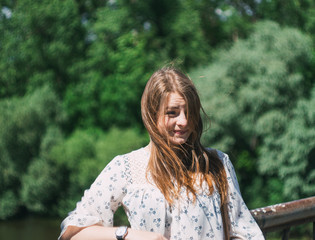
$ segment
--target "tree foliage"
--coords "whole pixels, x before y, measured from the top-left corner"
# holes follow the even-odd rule
[[[195,65],[199,61],[209,60],[210,47],[206,42],[201,30],[201,20],[199,12],[193,1],[177,1],[173,2],[165,1],[146,1],[136,2],[116,1],[96,10],[95,21],[86,23],[90,26],[86,37],[90,41],[86,52],[87,58],[76,65],[77,72],[81,72],[80,76],[77,81],[68,86],[65,98],[65,105],[70,118],[70,122],[81,127],[97,126],[107,130],[112,124],[125,127],[137,125],[141,122],[140,113],[140,97],[150,73],[156,68],[170,59],[178,58],[186,67]]]
[[[96,177],[107,164],[117,155],[126,153],[143,146],[148,142],[147,136],[135,129],[124,129],[112,128],[109,132],[104,134],[102,131],[96,129],[82,130],[77,130],[68,138],[60,142],[52,148],[49,157],[56,164],[67,173],[66,177],[63,181],[63,188],[59,195],[57,211],[62,215],[66,212],[71,210],[75,207],[75,203],[79,200],[82,195],[84,189],[88,188],[92,183]]]
[[[314,112],[313,108],[315,84],[314,79],[310,77],[314,68],[311,51],[312,43],[309,37],[292,28],[282,28],[274,22],[262,22],[255,25],[255,31],[248,39],[238,41],[231,49],[222,51],[217,55],[217,59],[209,66],[191,74],[197,81],[206,111],[211,112],[212,128],[205,135],[204,141],[207,145],[216,146],[222,149],[228,149],[236,162],[236,166],[241,175],[241,183],[245,184],[252,183],[251,193],[245,196],[249,198],[255,196],[255,201],[261,204],[275,203],[274,193],[271,188],[280,190],[277,195],[282,196],[282,200],[287,199],[291,200],[312,194],[314,181],[314,151],[315,147]],[[253,188],[263,194],[253,194]],[[257,195],[261,197],[258,202]],[[259,172],[260,178],[256,177]],[[262,200],[265,196],[267,201]]]
[[[0,179],[0,189],[1,207],[5,210],[2,212],[3,218],[14,215],[20,206],[24,205],[23,201],[20,196],[22,190],[24,197],[26,193],[24,187],[26,183],[38,184],[36,183],[40,168],[35,164],[41,164],[35,159],[48,151],[53,141],[47,141],[48,135],[51,131],[50,129],[55,129],[58,133],[58,125],[64,120],[64,115],[61,110],[59,99],[49,87],[45,86],[38,89],[33,93],[20,98],[12,98],[9,100],[1,100],[0,105],[1,112],[0,119],[0,124],[1,128],[0,135]],[[32,180],[29,182],[27,175],[33,174]],[[42,175],[43,179],[51,177],[54,179],[54,176]],[[14,202],[8,199],[15,198]],[[52,169],[49,171],[55,171]]]
[[[75,60],[79,59],[84,47],[82,36],[84,33],[77,11],[76,3],[72,0],[60,1],[33,1],[25,0],[16,2],[13,9],[7,10],[11,12],[11,16],[0,21],[2,32],[0,39],[0,48],[1,52],[0,59],[0,70],[2,73],[0,77],[0,84],[1,88],[0,97],[22,96],[29,91],[32,91],[41,86],[49,83],[57,92],[61,94],[69,82],[74,81],[75,75],[71,72],[71,68]]]
[[[314,134],[312,128],[314,124],[314,60],[309,59],[314,52],[315,21],[314,14],[314,0],[295,1],[201,0],[158,0],[137,1],[111,0],[105,1],[89,0],[39,1],[21,0],[17,1],[3,0],[0,4],[0,109],[0,218],[4,219],[19,213],[21,207],[35,213],[64,215],[66,211],[71,210],[83,191],[113,156],[126,152],[143,145],[146,141],[140,116],[140,99],[145,83],[154,70],[171,62],[180,63],[183,69],[188,72],[197,66],[210,65],[196,70],[191,74],[207,76],[198,81],[205,102],[206,110],[211,112],[213,129],[204,138],[207,144],[230,152],[235,160],[235,165],[244,187],[246,182],[245,197],[258,196],[251,206],[283,201],[287,198],[293,198],[312,194],[314,182]],[[270,19],[281,24],[263,23],[256,25],[257,20]],[[296,27],[309,35],[313,42],[299,31],[284,26]],[[261,194],[257,195],[257,189],[264,189]]]

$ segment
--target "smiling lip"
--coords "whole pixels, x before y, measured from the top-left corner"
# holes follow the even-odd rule
[[[187,131],[187,130],[175,130],[174,133],[179,135],[183,135],[188,132]]]

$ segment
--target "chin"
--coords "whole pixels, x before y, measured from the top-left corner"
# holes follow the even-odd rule
[[[180,145],[186,143],[187,139],[173,139],[171,142],[176,145]]]

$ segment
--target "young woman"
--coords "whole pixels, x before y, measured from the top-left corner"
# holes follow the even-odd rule
[[[201,144],[200,140],[203,129],[200,113],[202,109],[197,91],[191,80],[184,74],[173,68],[163,68],[154,73],[149,80],[144,91],[141,102],[141,109],[143,122],[150,136],[150,143],[145,147],[124,155],[115,157],[105,168],[97,178],[89,190],[86,190],[82,199],[77,205],[75,210],[63,221],[60,239],[70,239],[74,240],[87,239],[122,239],[131,240],[170,239],[175,240],[184,239],[201,240],[210,239],[264,239],[262,233],[242,199],[234,169],[227,155],[217,150],[204,148]],[[113,227],[113,214],[121,204],[124,207],[131,227]]]

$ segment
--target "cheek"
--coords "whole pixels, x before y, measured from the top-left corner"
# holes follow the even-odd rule
[[[173,130],[174,124],[174,120],[167,118],[165,118],[164,123],[164,127],[165,127],[167,131],[172,130]]]
[[[161,116],[158,120],[157,126],[160,133],[164,134],[167,127],[166,122],[166,118],[162,117]]]
[[[159,119],[158,124],[158,129],[160,132],[161,133],[165,135],[165,134],[168,135],[170,134],[170,131],[172,131],[174,127],[174,121],[171,121],[173,120],[166,117]]]

